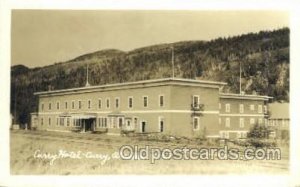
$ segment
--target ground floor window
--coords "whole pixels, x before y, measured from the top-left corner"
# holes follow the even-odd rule
[[[226,118],[225,127],[228,127],[229,129],[230,125],[230,118]]]
[[[141,131],[142,133],[146,132],[146,121],[142,121],[141,124]]]
[[[64,126],[64,118],[60,118],[60,126]]]
[[[159,117],[159,132],[163,132],[164,130],[164,118],[163,117]]]
[[[199,130],[200,125],[199,122],[199,117],[194,117],[193,120],[193,129],[195,130]]]
[[[244,118],[240,118],[240,128],[244,128]]]

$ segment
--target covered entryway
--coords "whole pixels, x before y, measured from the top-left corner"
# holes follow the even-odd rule
[[[81,132],[90,132],[95,131],[96,119],[96,114],[73,114],[72,117],[74,121],[75,126],[79,127],[81,130]]]

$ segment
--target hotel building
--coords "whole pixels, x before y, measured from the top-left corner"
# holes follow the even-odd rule
[[[39,130],[68,131],[78,131],[82,132],[93,131],[97,131],[112,134],[119,134],[123,132],[142,133],[160,133],[169,135],[205,138],[203,137],[241,138],[245,137],[251,126],[256,123],[264,124],[266,120],[268,96],[228,94],[220,93],[221,88],[227,83],[208,81],[173,78],[167,78],[161,79],[124,83],[111,84],[59,90],[54,90],[34,93],[38,98],[38,109],[37,113],[32,113],[31,118],[32,126]]]

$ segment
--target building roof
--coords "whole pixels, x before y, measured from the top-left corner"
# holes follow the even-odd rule
[[[239,99],[254,100],[264,100],[266,101],[272,98],[272,97],[261,95],[254,95],[240,94],[224,93],[220,93],[220,98],[223,99]]]
[[[287,119],[291,118],[289,116],[289,103],[283,103],[275,102],[277,103],[273,103],[269,104],[270,118],[271,119]]]
[[[79,92],[91,92],[97,90],[103,90],[120,89],[129,88],[148,87],[156,86],[173,85],[179,85],[192,86],[207,87],[211,87],[218,88],[221,86],[227,85],[227,83],[223,82],[210,81],[202,80],[184,79],[178,78],[165,78],[163,79],[157,79],[138,81],[134,82],[120,83],[101,85],[94,86],[90,86],[75,88],[56,90],[37,92],[34,93],[34,95],[50,95],[63,94]]]

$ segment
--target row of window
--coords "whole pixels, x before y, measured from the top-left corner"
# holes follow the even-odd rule
[[[225,118],[225,127],[230,128],[231,122],[231,121],[230,117],[226,117],[228,118]],[[244,128],[245,124],[245,120],[244,118],[240,118],[239,121],[239,126],[240,128]],[[249,123],[251,124],[249,125],[254,125],[255,123],[255,118],[250,118]],[[259,118],[258,120],[258,124],[261,125],[263,124],[263,118]],[[219,120],[219,124],[223,123],[222,122],[220,117]],[[265,119],[265,124],[267,124],[267,119]]]
[[[231,104],[227,103],[225,105],[225,112],[228,112],[228,114],[231,110]],[[244,104],[239,104],[239,113],[244,113]],[[250,112],[251,111],[255,111],[255,106],[256,105],[253,104],[249,105]],[[263,109],[262,105],[258,105],[258,113],[263,113]],[[267,113],[267,106],[264,106],[264,113]],[[221,109],[221,103],[219,103],[219,109]]]
[[[115,120],[117,120],[117,122],[110,121],[108,117],[98,117],[96,123],[96,127],[103,128],[117,128],[134,129],[138,129],[138,119],[139,118],[135,117],[131,119],[126,119],[125,122],[126,122],[124,125],[124,117],[112,118]],[[80,127],[83,125],[83,121],[81,120],[72,119],[71,117],[59,117],[57,118],[56,119],[56,125],[59,126],[68,126],[72,125],[74,127]],[[158,131],[163,133],[164,129],[164,117],[159,117],[158,122]],[[141,123],[140,132],[146,132],[146,124],[148,124],[144,121],[141,121],[144,123]],[[52,125],[51,117],[49,117],[48,120],[48,126]],[[41,118],[40,124],[43,126],[45,122],[44,123],[44,118]],[[195,123],[197,124],[194,128],[198,129],[198,122]],[[131,125],[133,122],[133,126]]]
[[[128,97],[128,108],[133,108],[134,102],[132,95],[131,97]],[[165,103],[164,102],[164,97],[163,95],[159,95],[159,105],[160,107],[164,107]],[[111,107],[110,98],[106,98],[105,101],[105,108],[109,109]],[[148,96],[143,96],[143,107],[148,107]],[[121,98],[117,97],[115,99],[115,108],[119,108],[121,103],[120,99]],[[98,100],[98,109],[104,108],[103,107],[102,99],[100,97]],[[87,103],[87,109],[91,109],[92,105],[92,100],[88,100]],[[78,103],[78,109],[82,109],[83,107],[83,101],[79,100]],[[64,103],[64,109],[68,109],[69,108],[68,103],[66,100]],[[56,109],[58,110],[61,108],[60,103],[61,102],[56,102]],[[71,109],[75,109],[75,101],[71,101]],[[51,101],[48,105],[48,110],[52,110],[52,104]],[[41,106],[41,111],[44,111],[44,103],[42,103]]]
[[[236,138],[246,138],[247,136],[247,132],[236,132],[235,135],[236,133]],[[229,133],[231,132],[221,132],[220,135],[221,133],[221,138],[225,138],[228,139],[229,137]]]

